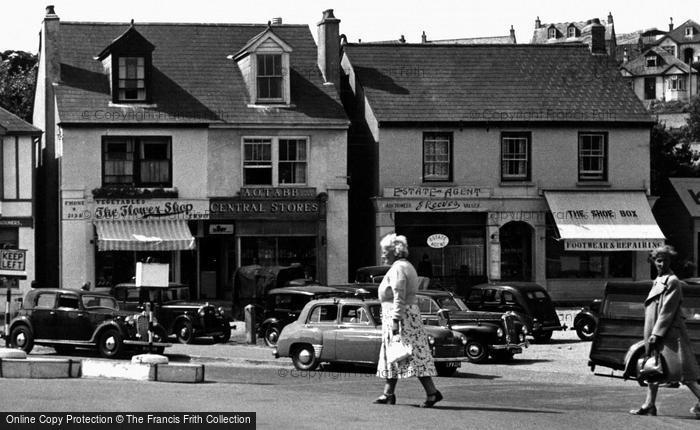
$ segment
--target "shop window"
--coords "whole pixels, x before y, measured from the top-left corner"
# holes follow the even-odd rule
[[[602,181],[607,180],[607,133],[579,133],[579,181],[589,181],[591,180]]]
[[[504,132],[501,136],[501,179],[504,181],[526,181],[530,180],[531,163],[531,133],[519,133]]]
[[[103,186],[172,187],[172,167],[171,142],[169,137],[116,137],[111,136],[103,138],[102,152],[103,156]]]
[[[290,236],[286,237],[243,237],[240,239],[241,249],[241,266],[256,264],[264,266],[290,266],[296,264],[301,265],[307,278],[314,278],[316,275],[316,236]]]
[[[306,185],[307,179],[308,138],[243,138],[243,177],[244,185],[266,185],[270,186],[285,185]]]
[[[0,227],[0,248],[9,249],[19,249],[19,232],[18,228],[14,227]]]
[[[423,179],[425,182],[438,181],[450,181],[452,174],[452,133],[424,133],[423,138]]]
[[[597,279],[620,278],[631,278],[633,274],[633,268],[634,252],[619,252],[565,251],[563,241],[558,238],[558,234],[553,222],[548,220],[546,246],[546,272],[548,278],[582,278]]]

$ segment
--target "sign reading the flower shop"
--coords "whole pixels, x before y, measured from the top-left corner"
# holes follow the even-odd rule
[[[128,199],[113,198],[115,199],[97,199],[87,204],[87,209],[82,211],[83,219],[102,220],[146,220],[150,219],[187,220],[209,219],[209,200],[165,199]],[[72,201],[64,200],[64,219],[76,219],[74,218],[66,218],[66,208],[79,207]],[[78,216],[80,208],[67,213],[74,213]]]

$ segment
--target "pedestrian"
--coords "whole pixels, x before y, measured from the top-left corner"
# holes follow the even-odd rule
[[[690,341],[681,308],[682,298],[681,283],[670,267],[671,259],[676,253],[672,246],[665,245],[652,251],[651,258],[657,271],[657,276],[645,302],[645,314],[644,335],[645,345],[647,356],[653,349],[658,351],[666,365],[666,373],[665,382],[671,383],[680,382],[687,386],[699,401],[690,411],[700,420],[700,386],[697,381],[700,373]],[[640,408],[631,410],[630,413],[636,415],[657,415],[656,400],[659,386],[659,382],[649,382],[645,401]]]
[[[416,271],[412,264],[407,261],[408,253],[407,237],[391,233],[381,239],[380,245],[383,262],[391,266],[379,285],[378,294],[382,308],[382,342],[376,375],[385,379],[384,393],[373,402],[379,404],[396,404],[395,388],[399,378],[418,377],[426,393],[426,400],[419,406],[431,408],[444,397],[436,388],[432,379],[437,373],[428,342],[428,337],[423,327],[417,302],[418,279]],[[409,344],[412,348],[412,356],[399,362],[389,363],[385,352],[394,334],[400,334],[402,342]]]

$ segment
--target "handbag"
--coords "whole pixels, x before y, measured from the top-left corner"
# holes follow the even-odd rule
[[[413,349],[411,345],[406,343],[402,342],[401,333],[401,325],[399,329],[399,334],[394,335],[390,335],[389,341],[386,348],[386,357],[389,364],[397,363],[407,359],[412,355]]]
[[[666,377],[666,365],[662,355],[655,349],[653,354],[642,357],[638,359],[637,368],[638,379],[647,382],[662,382]]]

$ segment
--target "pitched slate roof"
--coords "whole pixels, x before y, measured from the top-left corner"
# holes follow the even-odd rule
[[[674,41],[680,44],[695,43],[700,43],[700,24],[690,19],[685,22],[667,33],[666,37],[670,38]],[[693,28],[693,37],[685,37],[685,28],[689,26]]]
[[[225,123],[250,124],[346,125],[347,119],[335,88],[331,85],[324,85],[322,76],[317,66],[317,49],[307,25],[274,25],[274,32],[294,49],[290,56],[291,106],[283,108],[273,107],[262,108],[249,106],[248,90],[236,62],[226,58],[242,49],[252,38],[268,29],[266,24],[136,24],[134,29],[155,47],[152,56],[152,105],[111,104],[109,77],[100,61],[93,59],[129,28],[129,24],[117,23],[97,23],[61,22],[59,31],[61,51],[61,82],[56,88],[58,109],[61,123],[148,123],[196,124]]]
[[[650,122],[651,118],[620,74],[615,63],[606,56],[591,55],[586,45],[454,45],[404,44],[394,45],[350,44],[344,46],[344,51],[377,119],[381,122],[398,122],[445,121],[466,122],[501,121],[511,122],[524,121],[544,122],[563,121],[618,122]]]
[[[655,47],[646,51],[635,59],[621,65],[620,68],[627,71],[634,76],[653,76],[662,75],[675,66],[683,72],[687,73],[691,71],[690,66],[684,63],[673,55],[659,47]],[[657,62],[657,66],[653,67],[646,67],[646,58],[651,54],[656,54],[657,57],[661,57],[662,62]]]
[[[0,107],[0,135],[7,134],[23,134],[40,135],[42,131],[4,108]]]
[[[585,20],[578,22],[548,23],[542,23],[539,28],[535,28],[531,42],[533,44],[539,44],[562,43],[576,41],[580,41],[586,43],[590,43],[590,31],[586,27],[591,24]],[[613,23],[609,23],[604,20],[600,20],[601,25],[605,26],[605,41],[611,40],[614,31],[614,27]],[[567,30],[572,23],[577,28],[578,36],[570,38],[567,37]],[[548,30],[553,25],[556,29],[559,36],[555,39],[548,38]]]
[[[425,43],[440,44],[515,44],[516,42],[510,34],[505,36],[480,37],[468,38],[447,39],[437,40],[429,40]]]

